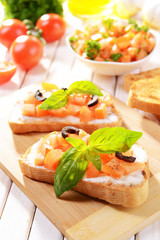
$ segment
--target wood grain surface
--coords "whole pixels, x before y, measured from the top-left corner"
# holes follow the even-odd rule
[[[160,203],[160,164],[158,152],[159,152],[159,146],[160,126],[153,122],[144,118],[140,113],[128,107],[119,100],[115,99],[115,104],[122,113],[123,117],[124,126],[129,129],[143,131],[143,137],[139,142],[147,151],[150,158],[150,168],[152,173],[152,177],[149,181],[150,185],[150,191],[148,200],[140,207],[133,209],[127,209],[120,207],[113,206],[102,201],[96,200],[73,191],[66,192],[60,199],[56,198],[52,185],[37,182],[23,176],[19,168],[17,158],[19,155],[24,153],[27,148],[45,134],[33,133],[20,135],[12,134],[8,124],[9,113],[12,107],[13,103],[22,90],[20,90],[14,94],[7,97],[1,98],[1,102],[0,109],[1,113],[0,118],[1,129],[0,134],[0,149],[1,155],[0,162],[0,166],[24,193],[32,200],[51,222],[55,224],[60,231],[65,235],[67,235],[67,239],[78,240],[89,239],[93,240],[104,239],[109,236],[109,239],[126,239],[149,224],[157,219],[160,215],[160,211],[159,207]]]

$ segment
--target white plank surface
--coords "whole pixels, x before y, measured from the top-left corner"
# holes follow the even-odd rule
[[[28,234],[30,230],[35,209],[34,205],[15,184],[12,184],[11,190],[8,197],[0,222],[0,239],[11,240],[20,240],[27,239]]]
[[[11,186],[12,183],[9,177],[0,169],[0,218],[1,218],[3,210],[5,206],[5,204],[7,200],[7,199]]]
[[[28,240],[45,240],[43,239],[50,240],[63,240],[63,236],[58,230],[44,215],[39,209],[36,209],[36,211],[32,227],[29,238]]]

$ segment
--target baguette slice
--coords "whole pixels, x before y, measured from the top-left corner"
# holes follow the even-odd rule
[[[153,69],[148,71],[142,72],[138,74],[127,74],[124,78],[124,87],[125,91],[129,92],[131,85],[137,81],[142,80],[148,81],[148,79],[156,77],[160,77],[160,68],[156,68],[158,69]]]
[[[146,199],[148,195],[148,180],[150,175],[149,171],[148,160],[145,162],[145,166],[143,170],[138,170],[138,171],[128,175],[131,181],[128,185],[123,184],[127,180],[126,178],[122,180],[122,177],[118,180],[111,178],[113,180],[108,180],[105,182],[101,177],[93,178],[82,178],[74,189],[74,190],[92,197],[104,200],[112,204],[121,205],[125,207],[134,207],[142,204]],[[33,159],[29,158],[29,154],[31,150],[31,146],[26,152],[26,153],[19,158],[19,165],[23,174],[28,177],[35,180],[52,184],[54,183],[54,179],[55,171],[46,169],[44,166],[35,166]],[[137,178],[142,179],[137,184]],[[143,157],[142,151],[139,156]],[[121,180],[124,181],[122,184]],[[135,153],[138,154],[139,152]],[[138,151],[140,150],[135,150]]]
[[[160,78],[158,77],[150,79],[146,80],[140,80],[132,84],[129,94],[128,99],[128,103],[127,101],[128,106],[142,110],[146,112],[148,112],[159,115],[160,113]]]
[[[21,109],[21,101],[20,101],[15,104],[15,105],[10,115],[9,119],[9,123],[11,130],[15,133],[39,132],[46,132],[57,131],[61,131],[62,128],[66,126],[74,126],[90,133],[100,128],[111,127],[116,127],[114,126],[120,127],[122,124],[122,118],[120,112],[116,109],[114,105],[108,106],[107,109],[108,114],[106,118],[107,119],[95,119],[89,122],[80,122],[79,117],[69,116],[63,118],[61,117],[54,117],[50,115],[41,117],[22,116]]]

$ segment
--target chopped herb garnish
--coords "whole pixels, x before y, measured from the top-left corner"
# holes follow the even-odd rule
[[[73,36],[69,38],[69,41],[72,43],[78,41],[78,38],[77,38]]]
[[[138,26],[138,25],[134,19],[129,19],[128,22],[129,24],[133,24],[135,30],[139,32],[140,31],[148,32],[149,28],[145,25],[141,26],[142,27]]]
[[[100,50],[101,46],[96,40],[88,40],[90,41],[86,41],[86,48],[85,46],[84,51],[89,59],[93,60],[98,54]]]
[[[111,59],[114,61],[118,61],[119,59],[122,55],[121,53],[116,53],[118,54],[111,54]]]
[[[108,38],[109,36],[109,34],[108,33],[104,33],[103,35],[102,33],[103,38]]]
[[[113,24],[114,20],[110,18],[107,19],[103,21],[103,22],[105,26],[106,26],[109,31],[110,29]]]

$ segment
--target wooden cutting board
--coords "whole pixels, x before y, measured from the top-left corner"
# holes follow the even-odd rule
[[[143,205],[133,209],[128,209],[121,207],[111,205],[105,202],[88,197],[73,191],[66,192],[60,199],[57,199],[54,193],[53,186],[48,184],[37,182],[23,176],[19,168],[17,159],[19,155],[24,153],[27,148],[46,134],[44,133],[17,134],[12,134],[8,124],[8,119],[13,103],[22,91],[21,89],[19,91],[5,98],[1,98],[0,109],[0,166],[15,183],[35,204],[48,218],[68,239],[77,240],[127,239],[160,217],[160,144],[160,126],[153,122],[144,118],[136,111],[128,107],[120,101],[115,98],[115,106],[121,111],[123,118],[124,126],[132,130],[143,131],[143,136],[139,142],[147,151],[149,156],[150,162],[151,177],[149,181],[150,188],[149,192],[149,196],[147,200]]]

